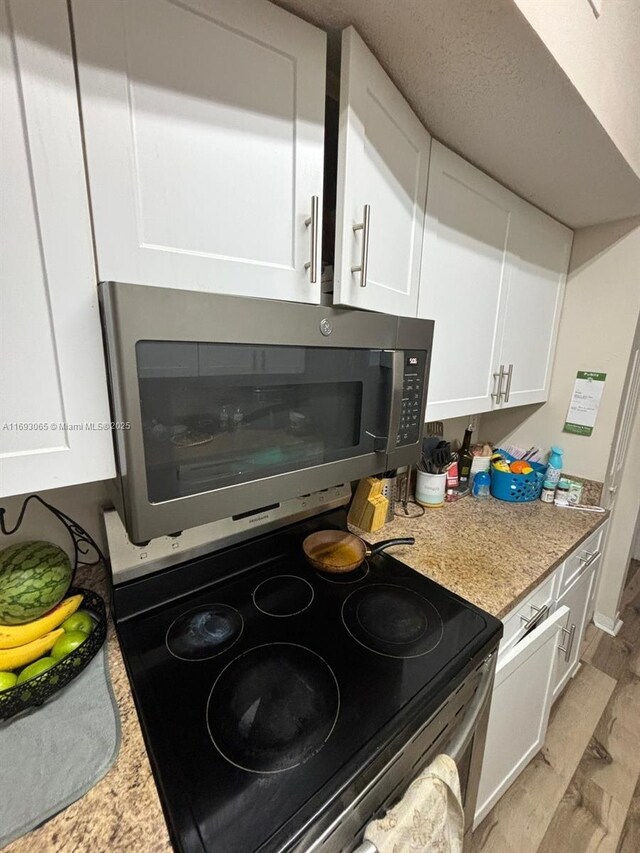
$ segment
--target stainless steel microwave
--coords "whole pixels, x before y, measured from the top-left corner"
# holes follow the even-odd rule
[[[359,311],[104,281],[99,286],[114,418],[118,473],[113,498],[132,542],[137,543],[223,518],[249,512],[334,485],[418,461],[422,435],[434,322]]]

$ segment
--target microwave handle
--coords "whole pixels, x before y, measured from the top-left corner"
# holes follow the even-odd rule
[[[403,350],[395,350],[390,353],[391,357],[392,382],[391,385],[391,398],[388,423],[388,435],[386,449],[387,455],[395,449],[400,422],[403,394],[405,354]]]
[[[402,401],[404,374],[404,350],[384,350],[381,357],[381,368],[392,370],[390,401],[387,422],[387,435],[376,435],[367,429],[366,434],[374,439],[374,451],[388,454],[395,449],[400,419]]]

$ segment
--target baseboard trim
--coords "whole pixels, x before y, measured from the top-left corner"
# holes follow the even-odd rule
[[[611,636],[616,637],[622,628],[623,622],[621,619],[617,618],[615,620],[611,620],[610,618],[596,612],[593,616],[593,622],[597,628],[598,628]]]

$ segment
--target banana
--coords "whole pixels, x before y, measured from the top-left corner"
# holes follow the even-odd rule
[[[65,599],[45,615],[40,618],[24,624],[12,626],[0,625],[0,650],[16,648],[32,642],[43,636],[59,626],[80,607],[83,599],[82,595],[78,594]]]
[[[15,648],[7,649],[0,649],[0,671],[12,670],[20,668],[44,655],[47,652],[51,650],[56,641],[64,632],[62,628],[58,628],[31,642]]]

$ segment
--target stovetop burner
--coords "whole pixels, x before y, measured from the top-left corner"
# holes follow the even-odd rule
[[[255,589],[252,596],[256,608],[265,614],[276,617],[284,617],[296,615],[307,609],[313,601],[314,595],[313,587],[305,579],[292,575],[277,575],[261,582]]]
[[[253,648],[233,660],[219,675],[211,691],[207,705],[207,724],[211,739],[222,755],[235,766],[254,773],[277,773],[295,768],[316,754],[324,745],[333,731],[339,713],[340,694],[337,680],[331,668],[319,655],[304,647],[287,643],[274,643]]]
[[[367,649],[386,656],[400,658],[418,657],[433,651],[442,639],[443,631],[443,622],[438,610],[423,596],[410,589],[389,584],[375,584],[357,590],[350,594],[343,603],[342,616],[345,626],[353,638]]]
[[[332,573],[326,572],[316,571],[316,576],[327,582],[343,585],[347,585],[361,581],[369,574],[369,563],[365,560],[362,564],[355,569],[349,572]]]
[[[468,670],[499,633],[499,622],[387,554],[378,554],[349,575],[331,577],[317,573],[305,560],[300,546],[309,533],[329,527],[346,530],[346,511],[342,509],[297,522],[290,526],[115,586],[113,596],[116,625],[176,850],[182,853],[247,853],[302,850],[297,837],[333,799],[355,797],[367,778],[382,766],[448,695],[452,682]]]
[[[168,650],[177,658],[188,661],[201,661],[217,656],[228,650],[241,636],[243,629],[243,619],[239,612],[234,608],[224,604],[212,604],[198,607],[183,613],[174,620],[167,631],[165,640]]]

